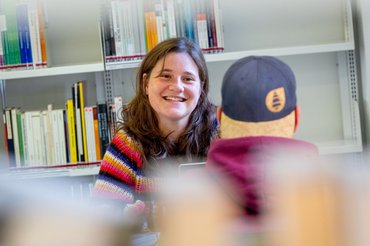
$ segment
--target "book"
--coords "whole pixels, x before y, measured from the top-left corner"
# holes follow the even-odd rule
[[[5,120],[7,128],[6,143],[7,141],[8,151],[8,156],[9,166],[12,167],[16,167],[15,153],[14,146],[14,142],[12,126],[11,110],[10,108],[6,108],[5,111]]]
[[[92,108],[93,112],[93,120],[94,130],[95,146],[96,150],[95,151],[97,160],[101,160],[103,155],[102,156],[101,145],[100,134],[99,127],[98,110],[97,106],[93,106]]]
[[[32,0],[28,1],[28,16],[29,32],[31,44],[31,48],[33,67],[35,68],[43,65],[42,54],[40,30],[41,30],[39,17],[37,0]]]
[[[47,65],[47,42],[45,32],[45,21],[44,4],[43,0],[32,0],[37,2],[37,9],[39,24],[39,33],[41,52],[42,63],[41,65],[42,67],[46,67]]]
[[[122,17],[120,13],[120,5],[119,0],[112,0],[111,3],[112,19],[112,23],[114,36],[114,40],[115,52],[116,56],[124,56],[124,51],[122,23]]]
[[[166,0],[165,3],[166,22],[167,36],[168,38],[172,38],[177,37],[176,24],[175,18],[176,19],[175,15],[175,11],[174,0]]]
[[[92,106],[88,106],[84,108],[86,127],[87,137],[88,157],[88,161],[91,162],[97,161],[96,155],[95,136],[94,125],[93,108]]]
[[[145,31],[143,3],[144,0],[130,0],[132,9],[133,31],[135,32],[133,33],[135,42],[136,58],[140,59],[144,57],[146,53]]]
[[[19,46],[18,33],[17,21],[16,14],[16,8],[15,1],[11,0],[2,0],[2,7],[0,10],[2,15],[5,15],[6,21],[6,29],[3,33],[4,42],[6,51],[5,56],[5,63],[8,68],[17,68],[21,63]]]
[[[123,122],[123,119],[121,114],[122,112],[123,100],[121,96],[117,96],[115,97],[114,98],[115,112],[116,118],[116,122],[114,123]]]
[[[53,131],[54,147],[55,159],[54,164],[64,164],[67,162],[66,155],[67,155],[66,150],[65,132],[64,121],[64,110],[62,109],[53,109],[51,113],[52,119]]]
[[[0,15],[0,68],[2,68],[3,67],[5,63],[4,62],[4,58],[5,54],[3,42],[3,32],[6,31],[6,22],[5,15]]]
[[[10,110],[11,121],[13,136],[14,151],[15,157],[15,161],[16,167],[21,167],[20,158],[20,149],[19,142],[18,129],[18,125],[17,116],[19,108],[15,107],[12,107]]]
[[[103,103],[97,105],[97,110],[98,122],[99,130],[100,142],[101,156],[103,156],[106,151],[107,147],[109,143],[109,136],[108,119],[108,115],[107,104]]]
[[[219,0],[212,0],[213,6],[214,16],[216,29],[217,47],[222,50],[223,50],[224,46],[223,36],[222,19],[222,12],[219,6]]]
[[[34,158],[33,165],[36,166],[46,165],[46,154],[44,137],[43,130],[43,123],[41,111],[31,111],[30,113],[32,124],[32,141]]]
[[[28,166],[29,162],[28,157],[28,133],[26,127],[26,122],[25,117],[26,119],[26,113],[23,111],[21,111],[21,120],[22,136],[23,150],[24,166]]]
[[[68,136],[69,144],[68,142],[69,148],[69,159],[71,163],[75,163],[78,161],[77,156],[77,144],[75,126],[75,115],[74,110],[73,99],[68,99],[66,102],[67,126],[68,124]]]
[[[104,45],[105,56],[107,57],[111,57],[115,56],[116,52],[115,53],[114,35],[111,10],[110,0],[104,0],[102,4],[101,12],[102,20],[101,24],[102,28],[102,32],[104,39],[103,45]]]
[[[76,135],[77,151],[77,162],[81,162],[85,160],[84,151],[83,139],[82,126],[81,114],[80,99],[80,95],[78,83],[74,83],[72,86],[72,97],[74,109],[74,115],[75,131]]]
[[[24,3],[21,2],[16,5],[16,13],[17,21],[18,33],[19,43],[20,55],[21,63],[25,65],[26,67],[31,66],[33,61],[32,56],[31,45],[30,34],[29,25],[28,8],[28,4],[23,2]]]
[[[48,104],[47,106],[45,122],[46,126],[45,128],[46,132],[45,131],[46,136],[45,141],[46,139],[47,153],[46,155],[47,159],[47,163],[50,164],[56,164],[56,156],[55,141],[57,141],[57,137],[54,133],[55,128],[54,127],[53,116],[52,114],[53,108],[52,104]]]
[[[85,121],[85,113],[84,111],[86,98],[85,100],[85,90],[84,88],[85,86],[83,81],[78,81],[80,82],[77,82],[79,97],[79,107],[81,119],[81,131],[82,135],[83,153],[83,157],[81,161],[86,161],[88,160],[87,141],[86,122]]]
[[[25,165],[25,153],[24,134],[24,125],[23,127],[24,122],[22,118],[24,118],[24,112],[20,110],[18,110],[16,115],[17,121],[18,135],[19,151],[20,163],[20,167],[24,167]]]
[[[156,15],[153,3],[154,0],[148,0],[150,1],[145,1],[144,6],[144,21],[145,25],[146,43],[146,49],[148,53],[158,42],[158,36],[156,20]]]

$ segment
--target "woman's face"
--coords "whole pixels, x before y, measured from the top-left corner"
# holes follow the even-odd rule
[[[172,124],[176,124],[184,127],[186,126],[190,115],[195,108],[199,99],[201,91],[201,80],[200,82],[198,67],[192,59],[187,53],[178,53],[172,52],[167,55],[165,59],[159,60],[153,69],[149,78],[148,78],[146,73],[143,78],[147,82],[145,90],[151,105],[157,115],[160,126],[164,126]]]

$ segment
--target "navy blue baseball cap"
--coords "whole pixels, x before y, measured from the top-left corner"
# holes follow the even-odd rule
[[[275,57],[267,56],[248,56],[237,61],[227,70],[224,76],[222,86],[222,110],[227,116],[235,120],[249,122],[260,122],[276,120],[285,117],[295,109],[297,101],[296,96],[296,82],[294,74],[290,67],[285,63]]]

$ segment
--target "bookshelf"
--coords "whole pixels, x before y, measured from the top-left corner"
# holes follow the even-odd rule
[[[332,154],[362,152],[362,147],[355,56],[355,41],[353,31],[351,0],[298,0],[279,0],[275,1],[265,0],[246,1],[242,0],[219,0],[224,36],[224,51],[216,54],[206,54],[211,80],[210,99],[217,105],[221,100],[220,93],[222,77],[227,68],[236,60],[248,55],[271,55],[279,57],[292,67],[297,76],[299,104],[302,112],[301,124],[295,137],[318,144],[321,154]],[[29,110],[43,108],[50,102],[57,108],[63,108],[72,84],[80,80],[87,80],[87,106],[111,100],[115,96],[122,96],[125,103],[134,96],[135,72],[141,60],[129,60],[107,64],[105,60],[101,23],[101,0],[49,0],[45,1],[48,56],[48,68],[29,70],[0,72],[0,79],[3,88],[2,106],[19,106]],[[75,175],[96,174],[94,167]],[[64,175],[74,176],[67,171],[58,171]],[[5,148],[2,141],[1,150]]]

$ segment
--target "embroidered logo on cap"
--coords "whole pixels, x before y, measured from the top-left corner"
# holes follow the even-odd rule
[[[266,106],[269,111],[273,113],[277,113],[281,111],[282,111],[285,106],[286,99],[284,87],[281,87],[270,91],[267,95],[265,101]]]

